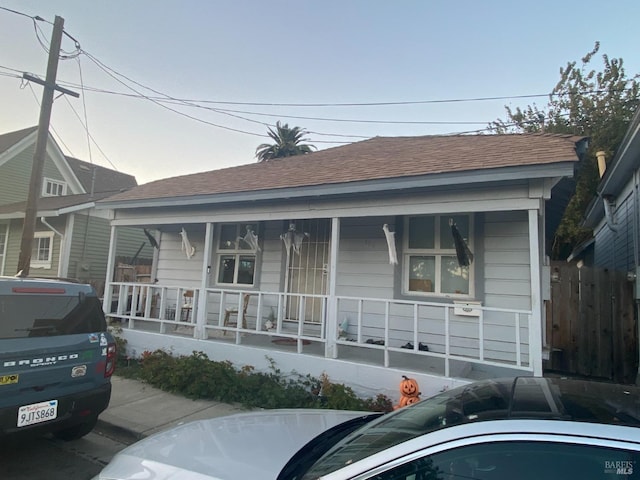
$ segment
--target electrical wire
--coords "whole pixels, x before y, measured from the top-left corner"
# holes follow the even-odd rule
[[[35,35],[38,42],[47,55],[48,53],[49,55],[49,47],[46,41],[45,41],[40,38],[40,34],[44,37],[46,38],[44,33],[40,27],[37,23],[35,19],[32,19],[34,28]]]
[[[227,130],[259,137],[268,137],[268,135],[255,133],[221,125],[198,118],[167,106],[143,94],[118,78],[115,74],[111,72],[109,68],[83,49],[82,52],[102,70],[115,80],[127,88],[133,91],[145,99],[150,101],[155,104],[172,112],[193,120],[209,125]]]
[[[8,67],[1,65],[0,64],[0,68],[8,70],[14,72],[22,74],[23,70],[16,69]]]
[[[85,90],[99,93],[108,94],[133,98],[142,98],[147,99],[151,98],[157,101],[213,111],[219,113],[227,112],[251,115],[284,118],[290,118],[315,121],[374,124],[436,125],[478,125],[490,123],[490,121],[408,121],[386,120],[371,120],[302,116],[273,113],[256,112],[208,107],[194,102],[209,103],[213,101],[199,100],[187,100],[171,97],[161,97],[143,96],[86,86]],[[309,131],[307,132],[321,135],[336,136],[356,138],[370,138],[364,136],[354,135],[331,134]],[[571,95],[584,95],[602,93],[605,91],[599,90],[589,91],[571,92]],[[74,87],[78,87],[78,84],[59,82],[63,85]],[[547,94],[544,96],[562,96],[567,94]],[[517,97],[491,97],[508,99]],[[534,95],[520,95],[519,97],[536,96]],[[459,99],[455,101],[467,101],[467,99]],[[237,117],[247,120],[252,120],[241,117]]]
[[[71,150],[62,139],[62,138],[59,133],[58,133],[50,122],[49,126],[50,130],[54,133],[59,143],[61,143],[70,154],[75,157]],[[27,82],[27,86],[28,86],[36,102],[39,107],[41,106],[41,103],[38,98],[31,84],[31,82]]]
[[[119,82],[138,94],[143,96],[143,98],[157,104],[174,112],[195,120],[215,126],[253,135],[267,138],[268,135],[253,133],[222,126],[205,121],[201,119],[170,108],[163,104],[160,100],[142,94],[115,77],[118,76],[140,87],[162,96],[162,99],[178,102],[181,106],[188,106],[198,108],[205,108],[215,112],[268,127],[275,127],[275,125],[251,119],[230,113],[217,110],[201,106],[180,100],[134,80],[127,76],[118,72],[105,64],[82,49],[82,52],[104,71],[108,73]],[[371,137],[366,136],[346,135],[323,133],[305,130],[305,133],[311,134],[333,136],[337,136],[366,139]],[[315,139],[314,143],[350,143],[348,142],[341,142],[335,141],[327,142]]]
[[[90,163],[93,164],[92,156],[91,143],[89,131],[89,126],[88,122],[85,95],[82,95],[82,102],[84,117],[84,123],[83,125],[86,133],[87,139],[87,145]],[[79,56],[77,60],[80,81],[81,85],[84,85],[81,63]],[[76,47],[77,47],[79,51],[79,44],[76,43]]]
[[[284,103],[262,102],[241,102],[180,99],[163,93],[136,81],[106,65],[81,48],[79,43],[69,32],[63,31],[66,36],[75,42],[75,49],[72,53],[61,50],[65,55],[60,55],[61,59],[72,59],[84,54],[102,70],[124,86],[134,92],[137,96],[187,118],[219,128],[255,136],[268,137],[265,135],[216,124],[169,107],[163,103],[170,103],[182,106],[205,109],[220,114],[269,127],[275,125],[246,117],[241,115],[288,118],[305,120],[350,123],[423,125],[470,125],[487,123],[489,122],[453,121],[409,121],[387,120],[370,120],[316,117],[276,114],[208,107],[200,104],[269,106],[292,107],[360,107],[383,106],[415,105],[486,101],[561,96],[565,93],[537,94],[448,99],[419,100],[415,101],[322,103]],[[0,9],[32,19],[37,41],[48,54],[47,44],[40,36],[46,36],[36,21],[46,21],[40,17],[36,17],[0,6]],[[306,134],[338,137],[361,138],[369,138],[369,136],[336,134],[305,130]],[[138,86],[162,96],[157,98],[141,93],[116,77],[121,77]],[[485,128],[454,134],[478,133],[495,128],[490,126]],[[80,88],[84,91],[90,90],[81,79]],[[117,92],[110,92],[106,90],[91,89],[105,93],[127,95]],[[334,141],[315,141],[321,143],[349,143]],[[601,91],[591,92],[571,92],[580,94],[589,93],[600,93]],[[14,76],[6,73],[0,73],[4,76]],[[83,98],[86,121],[86,105]],[[90,141],[88,140],[90,157],[91,155]],[[90,135],[86,124],[85,126],[88,136]]]
[[[2,10],[19,15],[24,16],[31,19],[38,19],[42,20],[41,18],[36,16],[36,17],[26,14],[25,13],[10,9],[9,8],[0,6],[0,10]]]
[[[12,73],[0,72],[0,76],[4,76],[12,78],[22,79],[22,76],[20,75],[14,74]]]
[[[158,104],[162,102],[176,102],[181,105],[185,105],[184,101],[172,97],[167,95],[155,98],[145,95],[130,87],[120,80],[116,79],[120,83],[135,92],[135,94],[130,94],[102,89],[66,82],[60,82],[60,84],[81,88],[84,91],[88,91],[108,94],[119,95],[132,98],[139,98],[153,101]],[[405,122],[383,121],[362,121],[365,123],[377,123],[440,124],[442,125],[487,124],[491,122],[446,122],[442,121],[436,122]],[[267,114],[256,112],[241,112],[241,113],[271,116],[278,116],[286,118],[295,118],[315,120],[336,121],[346,121],[360,122],[360,120],[342,119],[336,119],[313,117],[307,117],[271,114]],[[486,132],[494,130],[496,126],[489,126],[481,129],[453,132],[443,135],[463,135]],[[309,140],[315,143],[342,144],[351,142],[333,141]],[[210,110],[217,112],[219,110],[227,110],[200,106],[202,105],[193,104],[188,106]],[[105,157],[106,160],[117,170],[113,164],[100,148],[96,141],[92,137],[92,141]],[[206,123],[210,123],[175,110],[168,109],[189,118]],[[343,136],[339,134],[326,134],[304,130],[306,133],[320,135]],[[507,128],[517,126],[516,122],[506,123],[503,126]],[[20,70],[0,65],[0,67],[12,71],[19,72]],[[73,108],[68,99],[67,100],[72,109],[81,122],[82,121],[79,115]],[[155,92],[156,93],[161,93],[143,85],[139,84],[143,87]],[[367,136],[354,136],[349,137],[366,138],[371,138]],[[600,91],[592,91],[580,93],[597,93]],[[134,83],[138,84],[136,81],[130,80]],[[104,68],[109,69],[105,64]],[[15,76],[17,79],[22,77]]]
[[[313,117],[289,115],[232,110],[217,108],[213,111],[222,112],[228,112],[241,113],[251,115],[276,117],[320,121],[336,122],[355,123],[386,124],[432,125],[468,125],[485,124],[485,121],[408,121],[386,120],[373,120],[351,119],[347,119],[320,117]],[[209,107],[201,107],[204,108],[211,108]]]
[[[84,124],[80,115],[74,107],[66,94],[63,98],[67,101],[68,105],[70,108],[87,132],[88,135],[94,145],[105,159],[111,166],[114,170],[119,171],[119,170],[109,158],[99,145],[92,135],[90,134],[88,130]]]

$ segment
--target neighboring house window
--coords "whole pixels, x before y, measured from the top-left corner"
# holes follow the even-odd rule
[[[222,224],[218,230],[216,254],[217,262],[217,271],[216,276],[218,284],[235,285],[254,285],[256,258],[257,251],[250,243],[244,240],[248,231],[254,232],[257,236],[257,224]]]
[[[65,195],[66,191],[66,184],[67,183],[47,178],[45,178],[43,182],[43,190],[42,195],[43,197],[50,196],[60,196]]]
[[[33,242],[31,259],[30,264],[31,268],[51,269],[52,264],[53,241],[54,233],[52,232],[35,232]]]
[[[450,220],[452,219],[465,242],[471,247],[470,233],[472,228],[470,215],[432,215],[407,217],[405,223],[403,254],[403,290],[404,294],[421,295],[464,296],[473,295],[471,279],[472,273],[472,266],[461,266],[458,261]]]

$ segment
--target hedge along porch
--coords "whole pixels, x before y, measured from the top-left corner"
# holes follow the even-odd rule
[[[262,358],[256,367],[268,365],[267,357],[275,359],[283,371],[305,368],[336,375],[336,380],[359,384],[362,369],[395,379],[406,373],[424,376],[425,389],[442,387],[454,380],[522,373],[542,375],[542,314],[544,261],[549,205],[578,160],[576,139],[552,135],[507,135],[480,137],[426,137],[371,140],[307,155],[154,182],[108,200],[103,206],[113,208],[111,249],[116,248],[118,228],[131,227],[145,228],[157,244],[151,284],[117,283],[108,278],[107,313],[124,321],[124,334],[137,354],[152,347],[205,351],[213,358],[245,364],[249,358]],[[452,222],[474,257],[468,266],[458,259]],[[398,264],[391,263],[393,245]],[[393,237],[388,242],[383,225]],[[553,204],[554,213],[564,207]]]

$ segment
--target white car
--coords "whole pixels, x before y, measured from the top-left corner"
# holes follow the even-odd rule
[[[96,478],[102,480],[167,479],[330,480],[464,480],[469,479],[502,480],[606,479],[627,480],[640,478],[640,388],[613,384],[550,378],[521,377],[513,379],[487,380],[447,391],[418,403],[385,415],[356,412],[317,410],[280,410],[243,414],[190,423],[147,438],[120,452]]]

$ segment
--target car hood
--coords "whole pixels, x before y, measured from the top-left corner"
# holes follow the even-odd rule
[[[102,480],[141,480],[145,479],[162,480],[189,478],[194,480],[275,479],[290,457],[315,436],[328,429],[347,420],[369,414],[365,412],[305,409],[301,410],[280,410],[262,411],[191,422],[156,434],[138,442],[121,451],[96,478]]]

